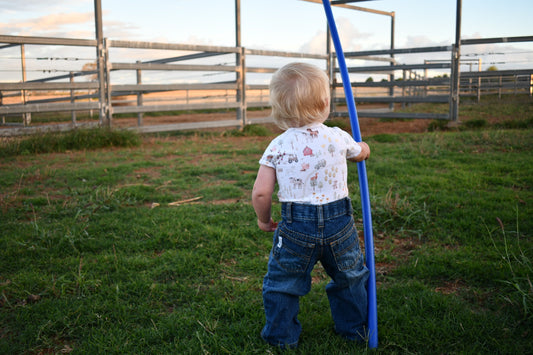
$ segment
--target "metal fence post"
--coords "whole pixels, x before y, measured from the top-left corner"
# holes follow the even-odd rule
[[[74,89],[71,89],[70,92],[70,101],[73,105],[75,102],[75,93]],[[73,125],[77,124],[76,123],[76,112],[77,111],[73,110],[71,112],[71,120]],[[74,83],[74,74],[71,70],[70,74],[70,78],[69,79],[70,83]]]
[[[402,71],[402,79],[404,83],[407,81],[407,73],[405,69],[403,70]],[[404,86],[403,85],[401,90],[402,92],[402,96],[405,96],[406,87]],[[405,102],[402,102],[402,108],[405,108],[406,104]],[[391,96],[393,96],[392,93]]]
[[[457,123],[459,120],[459,114],[460,70],[460,65],[461,26],[462,0],[457,0],[456,19],[456,34],[455,43],[452,49],[452,66],[450,96],[450,120]]]
[[[104,62],[104,51],[103,28],[102,19],[101,0],[94,0],[95,14],[96,40],[97,41],[96,48],[96,57],[99,87],[99,97],[98,95],[99,103],[99,122],[100,126],[102,126],[107,115],[107,110],[105,88],[105,82],[104,75],[105,77]]]
[[[142,106],[143,104],[143,94],[140,90],[137,94],[137,106]],[[143,84],[142,83],[141,70],[137,68],[136,72],[137,80],[137,85]],[[138,112],[137,115],[137,124],[139,127],[142,126],[143,114],[142,112]],[[138,64],[142,63],[140,62],[142,61],[137,61]]]
[[[336,83],[337,85],[335,70],[335,59],[332,51],[332,47],[330,33],[329,25],[327,25],[326,34],[326,53],[327,51],[326,60],[326,65],[328,73],[329,78],[330,90],[330,113],[335,112],[336,110]]]
[[[22,79],[22,83],[26,82],[26,63],[25,52],[25,48],[24,44],[21,44],[21,59]],[[29,113],[22,113],[23,125],[28,127],[31,123],[31,113],[27,112]],[[26,97],[27,93],[25,89],[21,90],[21,100],[23,105],[27,104],[26,103]]]
[[[395,12],[391,12],[391,44],[390,42],[391,55],[390,53],[391,61],[390,66],[394,66],[395,64],[394,60],[395,38]],[[389,76],[389,80],[391,84],[391,86],[389,90],[389,94],[392,99],[395,95],[395,91],[394,80],[395,82],[394,72],[390,72],[392,73]],[[394,110],[394,102],[389,103],[389,108],[391,111]]]
[[[477,91],[477,101],[478,105],[480,103],[481,95],[481,76],[478,76]],[[478,73],[481,72],[482,65],[482,61],[480,57],[478,60]]]
[[[104,59],[104,67],[105,93],[106,119],[106,123],[109,129],[112,127],[112,116],[113,112],[112,101],[112,93],[110,73],[111,69],[111,64],[109,58],[109,51],[108,42],[107,38],[104,38],[104,47],[103,51]]]
[[[246,82],[245,75],[246,71],[245,66],[245,51],[242,47],[239,55],[238,53],[239,64],[238,62],[237,81],[237,87],[238,85],[237,94],[237,102],[241,103],[237,109],[237,120],[241,121],[241,126],[243,127],[247,125],[246,110],[247,110],[246,99]]]
[[[245,90],[246,86],[245,75],[245,53],[244,48],[241,47],[241,23],[240,0],[235,0],[235,46],[240,49],[236,54],[236,81],[237,85],[236,94],[236,100],[239,105],[236,110],[236,119],[241,122],[241,127],[243,127],[247,124],[246,113],[246,99]]]
[[[0,106],[4,105],[3,104],[3,94],[1,90],[0,92]],[[5,118],[5,117],[3,114],[1,117],[2,122],[0,123],[4,124],[6,123]]]

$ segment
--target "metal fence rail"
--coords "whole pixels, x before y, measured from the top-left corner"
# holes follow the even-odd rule
[[[476,96],[479,103],[483,95],[492,94],[496,94],[500,97],[504,94],[527,94],[531,95],[533,92],[533,70],[507,70],[503,71],[471,72],[464,72],[461,79],[461,96]]]
[[[104,38],[101,0],[94,0],[95,39],[79,39],[0,35],[0,50],[20,48],[22,82],[15,83],[0,79],[0,135],[26,134],[39,130],[57,130],[70,129],[84,125],[110,126],[148,131],[238,126],[272,121],[269,117],[251,120],[246,118],[247,108],[268,107],[268,86],[252,84],[246,76],[270,75],[281,58],[290,58],[317,63],[326,69],[331,80],[332,116],[342,116],[342,97],[337,94],[341,86],[337,81],[337,72],[328,34],[327,55],[248,49],[241,46],[240,0],[235,0],[235,46],[231,47],[152,42],[114,40]],[[352,61],[357,59],[375,62],[380,64],[349,67],[350,76],[375,75],[386,76],[388,80],[373,82],[358,80],[352,82],[357,102],[364,106],[359,112],[360,116],[377,117],[424,118],[458,120],[459,96],[477,96],[478,102],[484,94],[532,93],[533,70],[468,73],[460,73],[461,47],[494,43],[533,42],[533,36],[490,38],[461,40],[461,0],[457,1],[455,44],[444,46],[409,48],[394,48],[395,13],[355,6],[346,1],[331,2],[335,6],[390,18],[390,48],[382,50],[347,52],[345,57]],[[33,80],[26,80],[25,45],[38,46],[59,46],[58,54],[65,48],[78,48],[91,51],[89,67],[71,69],[68,74],[51,75]],[[196,109],[235,110],[235,120],[190,123],[184,124],[177,122],[156,125],[153,121],[142,116],[149,112],[170,112]],[[440,106],[449,105],[448,115],[430,112],[400,113],[397,109],[416,103],[427,103]],[[436,52],[448,53],[450,60],[398,63],[396,55],[432,54]],[[177,73],[219,75],[227,76],[226,80],[203,80],[199,83],[191,80],[173,81],[169,78]],[[143,53],[131,60],[122,59],[117,53],[134,50]],[[444,71],[450,75],[442,78],[433,78],[427,73],[433,70]],[[41,118],[45,113],[63,113],[49,122]],[[265,65],[255,66],[248,65],[257,57],[266,58]],[[154,81],[149,78],[157,73],[165,73],[164,78]],[[122,116],[137,113],[137,120],[126,119]],[[98,112],[97,119],[93,119],[93,110]],[[320,4],[321,0],[304,0]],[[129,74],[130,80],[122,79]]]
[[[455,120],[451,106],[448,114],[438,114],[430,112],[411,112],[407,114],[397,111],[395,104],[399,104],[403,107],[416,103],[431,103],[452,105],[452,96],[453,58],[453,46],[440,46],[436,47],[404,48],[394,48],[381,50],[350,52],[345,53],[346,59],[382,60],[390,60],[390,65],[353,66],[348,68],[350,74],[380,75],[388,75],[390,80],[377,82],[371,81],[351,81],[352,88],[366,88],[383,89],[375,96],[366,96],[355,93],[355,100],[358,104],[367,103],[382,103],[389,109],[384,108],[369,110],[361,109],[357,111],[360,117],[383,118],[421,118]],[[519,70],[485,71],[460,73],[458,84],[458,94],[465,97],[477,96],[478,103],[483,95],[496,94],[527,94],[531,95],[533,91],[533,69]],[[422,63],[400,64],[394,60],[394,55],[399,54],[409,55],[435,52],[449,52],[450,61],[426,61]],[[461,40],[461,45],[472,45],[492,43],[521,42],[533,42],[533,35],[520,37]],[[336,90],[333,91],[334,116],[346,117],[349,113],[341,111],[338,105],[344,103],[344,98],[336,96]],[[449,70],[447,77],[441,78],[432,78],[428,76],[428,70]],[[343,87],[334,78],[333,85],[335,89]],[[395,74],[402,72],[402,77],[395,79]],[[333,72],[338,73],[338,69],[334,68]]]
[[[271,118],[246,119],[247,108],[268,107],[268,85],[246,84],[246,74],[272,75],[274,67],[244,65],[255,57],[265,57],[267,62],[274,62],[269,58],[293,58],[297,60],[312,61],[327,68],[332,77],[332,116],[347,116],[342,110],[343,97],[336,94],[341,85],[337,81],[337,71],[330,56],[291,52],[258,50],[235,47],[207,46],[169,43],[103,40],[103,51],[96,51],[98,41],[94,40],[0,35],[1,49],[20,45],[24,57],[24,45],[90,47],[103,58],[94,58],[94,62],[102,62],[103,75],[95,69],[74,71],[64,75],[54,75],[34,80],[18,82],[0,82],[0,136],[24,134],[42,130],[64,130],[82,126],[99,126],[106,125],[149,132],[220,127],[240,127],[252,123],[272,122]],[[362,117],[451,119],[451,114],[427,112],[401,113],[396,109],[416,103],[450,104],[451,76],[433,78],[428,75],[429,70],[453,70],[452,61],[427,61],[407,64],[397,63],[393,56],[397,54],[415,54],[451,51],[452,46],[392,49],[373,51],[347,52],[346,59],[361,59],[388,63],[384,65],[352,66],[348,69],[351,75],[389,75],[389,80],[379,82],[354,80],[355,99],[358,104],[372,104],[373,109],[361,108],[358,113]],[[459,89],[461,97],[477,96],[478,101],[486,94],[532,94],[533,69],[500,71],[464,72],[460,74]],[[149,112],[168,112],[206,109],[219,110],[236,110],[235,120],[203,122],[155,124],[146,122],[142,116]],[[231,75],[232,79],[226,81],[201,83],[189,82],[172,83],[164,79],[156,83],[146,83],[142,80],[151,72],[176,73],[207,73]],[[52,123],[32,122],[31,113],[71,112],[70,122]],[[131,61],[115,60],[115,50],[133,50],[151,54],[148,59]],[[461,41],[465,45],[502,42],[502,38]],[[99,112],[98,119],[77,119],[76,113],[89,111]],[[122,73],[135,74],[133,82],[125,83],[118,79]],[[224,64],[205,64],[204,60],[228,57]],[[137,120],[126,124],[123,118],[124,114],[137,114]],[[533,37],[517,37],[506,41],[533,41]],[[54,93],[49,97],[39,97],[38,93]],[[155,50],[159,58],[153,59]],[[98,79],[90,79],[98,74]]]

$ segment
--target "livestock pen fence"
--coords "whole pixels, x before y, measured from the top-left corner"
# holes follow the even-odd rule
[[[247,110],[268,107],[268,77],[286,60],[310,61],[327,69],[331,76],[332,98],[332,116],[347,116],[342,110],[341,84],[336,81],[338,71],[335,67],[335,54],[328,50],[327,55],[249,49],[241,47],[206,46],[183,44],[104,40],[102,50],[94,50],[98,47],[97,40],[12,36],[0,36],[0,49],[20,47],[21,71],[22,82],[0,82],[0,111],[1,123],[0,136],[17,135],[43,130],[68,130],[76,127],[107,126],[135,129],[144,132],[154,132],[221,127],[241,127],[248,124],[272,122],[269,116],[247,119]],[[345,53],[347,59],[386,62],[381,65],[350,65],[350,74],[368,77],[351,82],[361,117],[392,118],[417,118],[454,120],[452,109],[453,46],[412,48],[354,52]],[[533,69],[496,71],[465,71],[460,74],[458,93],[462,96],[476,96],[478,101],[486,94],[532,94],[533,80]],[[75,52],[87,47],[98,57],[90,58],[82,70],[74,70],[62,75],[53,75],[26,81],[26,59],[25,50],[27,46],[40,47],[45,46],[52,47],[61,53],[68,45]],[[175,112],[198,111],[235,111],[235,119],[181,122]],[[448,113],[423,112],[402,113],[397,107],[415,103],[434,103],[451,105]],[[449,61],[424,60],[419,63],[401,64],[395,59],[395,55],[429,54],[448,51]],[[521,42],[533,41],[533,37],[513,37],[461,41],[463,45],[476,45],[482,43]],[[150,112],[169,113],[165,122],[144,119],[143,115]],[[181,78],[176,81],[171,77],[176,73],[192,73],[193,81]],[[198,82],[198,76],[205,81],[217,76],[225,76],[229,80],[210,82]],[[246,84],[249,75],[263,77],[258,84]],[[427,73],[432,70],[451,73],[432,77]],[[387,77],[381,81],[368,80],[374,75]],[[47,112],[57,118],[38,119]],[[248,62],[267,63],[260,66],[247,65]],[[139,61],[139,57],[151,58]]]
[[[332,116],[347,116],[343,109],[335,57],[328,39],[326,55],[248,49],[241,46],[240,0],[235,0],[235,47],[229,47],[113,40],[104,38],[101,4],[101,0],[94,0],[95,39],[75,39],[0,35],[0,53],[10,52],[8,59],[20,60],[20,66],[14,69],[5,69],[1,72],[19,71],[21,81],[0,79],[0,136],[17,135],[46,130],[69,130],[77,127],[96,126],[117,127],[147,132],[239,126],[273,121],[268,115],[252,118],[246,116],[252,109],[268,107],[268,76],[289,59],[312,62],[326,69],[331,79]],[[457,121],[460,95],[476,95],[478,102],[483,95],[497,90],[498,94],[531,92],[533,69],[511,70],[496,72],[472,72],[461,74],[461,45],[533,41],[533,37],[521,37],[460,40],[461,0],[457,0],[456,31],[455,43],[451,46],[397,49],[394,45],[395,13],[350,5],[350,1],[332,1],[331,5],[390,18],[391,41],[389,50],[345,53],[350,61],[364,60],[364,65],[351,65],[349,69],[360,116],[386,118],[424,118]],[[235,112],[235,119],[203,119],[182,120],[180,113],[205,110]],[[398,108],[415,103],[430,103],[449,106],[448,112],[418,112],[402,113]],[[445,53],[447,60],[419,60],[422,55],[430,57],[436,52]],[[35,61],[48,60],[59,64],[56,68],[39,67]],[[395,55],[417,56],[418,62],[406,61],[402,64]],[[380,81],[362,80],[361,75],[377,75],[387,78]],[[41,76],[28,77],[31,70],[44,72]],[[0,55],[0,68],[14,67],[4,64],[5,58]],[[154,114],[166,115],[165,119],[153,119]],[[26,56],[27,47],[32,47],[31,56]],[[365,65],[376,61],[387,65]],[[446,73],[440,76],[433,75],[435,70]],[[322,3],[318,0],[303,0],[314,3]],[[67,65],[72,63],[85,63],[77,66]],[[51,75],[57,72],[68,72],[60,75]]]
[[[75,126],[93,126],[97,125],[126,126],[125,120],[113,116],[137,114],[135,128],[143,132],[233,126],[241,126],[249,123],[246,119],[246,109],[268,105],[268,84],[245,84],[245,73],[271,74],[276,68],[244,67],[245,57],[288,57],[324,61],[325,55],[316,55],[247,49],[236,47],[204,46],[197,45],[107,40],[103,42],[102,58],[90,59],[88,69],[32,80],[23,80],[19,82],[0,82],[0,112],[3,128],[0,134],[7,135],[39,130],[65,130]],[[162,125],[148,125],[143,120],[143,114],[149,112],[197,111],[198,110],[236,110],[236,120],[205,122],[169,123]],[[74,51],[84,47],[96,48],[96,40],[48,38],[38,37],[0,36],[0,43],[7,43],[0,50],[20,45],[22,63],[21,67],[22,77],[26,77],[24,48],[29,45],[40,46],[72,46]],[[230,76],[229,80],[221,82],[172,82],[171,73],[194,73],[195,78],[225,74]],[[138,50],[135,55],[151,57],[163,55],[163,58],[130,62],[112,61],[114,50]],[[70,122],[47,124],[31,118],[31,114],[70,112]],[[143,83],[143,75],[148,72],[164,73],[159,82]],[[79,120],[76,113],[86,111],[98,112],[98,120],[88,119]],[[127,83],[128,79],[120,79],[122,72],[135,72],[135,82]],[[205,64],[205,59],[222,58],[223,64]],[[102,73],[95,68],[98,61],[102,63]],[[161,52],[173,53],[171,57]],[[116,83],[111,79],[118,76]]]
[[[483,95],[497,95],[501,98],[502,94],[524,94],[533,96],[533,69],[495,70],[481,71],[481,60],[462,60],[456,46],[446,46],[396,49],[353,52],[344,53],[347,59],[363,59],[367,61],[382,61],[387,58],[390,63],[385,65],[352,66],[348,68],[350,74],[366,74],[370,79],[373,74],[388,75],[388,80],[379,81],[369,80],[351,81],[356,103],[374,103],[385,104],[384,108],[372,110],[359,110],[359,116],[382,118],[405,118],[440,119],[457,121],[458,117],[452,106],[455,85],[458,98],[475,96],[479,103]],[[533,36],[520,37],[472,39],[460,41],[460,47],[515,42],[533,42]],[[428,103],[449,105],[448,113],[422,112],[396,112],[397,105],[403,107],[416,103]],[[429,55],[444,52],[450,60],[422,60],[417,63],[408,59],[409,56]],[[409,64],[400,63],[394,59],[395,55],[404,55]],[[346,116],[348,112],[339,112],[334,109],[333,116]],[[344,98],[334,98],[334,103],[343,104]],[[429,71],[437,71],[445,74],[430,76]],[[342,87],[342,83],[333,82],[333,88]],[[473,63],[478,65],[477,71],[471,71]],[[454,85],[452,79],[456,73],[458,82]],[[465,66],[470,66],[470,71],[461,71]],[[372,96],[365,95],[372,92],[368,89],[374,89]],[[401,73],[400,78],[394,75]]]

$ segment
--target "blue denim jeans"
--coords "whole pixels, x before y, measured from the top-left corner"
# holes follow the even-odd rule
[[[353,211],[350,198],[347,198],[323,205],[314,205],[287,203],[282,203],[282,219],[273,235],[273,245],[268,264],[268,270],[263,283],[263,295],[266,323],[261,333],[262,338],[270,344],[282,347],[295,348],[302,329],[297,317],[299,310],[299,297],[309,293],[311,286],[311,272],[315,264],[320,261],[331,280],[326,287],[326,291],[336,332],[349,339],[360,340],[365,337],[364,329],[367,317],[367,298],[366,283],[369,271],[364,264],[364,258],[361,251],[353,217]]]

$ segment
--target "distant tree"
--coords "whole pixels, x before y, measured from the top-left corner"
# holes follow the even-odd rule
[[[370,83],[370,82],[374,82],[374,79],[372,77],[368,77],[365,82]]]
[[[494,66],[490,66],[487,70],[488,71],[498,71],[498,68],[497,67],[493,65]]]

